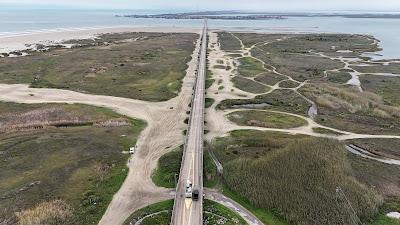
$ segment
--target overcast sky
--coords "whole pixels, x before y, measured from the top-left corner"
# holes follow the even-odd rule
[[[180,9],[203,10],[209,10],[213,9],[217,10],[226,9],[254,10],[273,11],[305,11],[338,10],[362,10],[385,11],[400,11],[400,0],[0,0],[0,5],[18,4],[19,5],[34,5],[38,7],[53,5],[75,7],[105,8],[132,9]]]

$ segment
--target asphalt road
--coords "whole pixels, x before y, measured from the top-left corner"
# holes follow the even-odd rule
[[[205,22],[204,28],[202,34],[201,46],[199,56],[199,61],[197,77],[194,92],[187,136],[185,147],[176,194],[171,222],[172,225],[202,225],[203,221],[203,147],[204,125],[205,84],[206,70],[207,31],[207,23]],[[199,190],[199,197],[198,201],[194,201],[190,198],[185,198],[186,184],[187,180],[191,181],[193,186],[193,190]]]

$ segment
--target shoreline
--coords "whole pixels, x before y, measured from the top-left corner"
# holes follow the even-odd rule
[[[191,27],[157,27],[125,26],[113,26],[111,27],[98,27],[76,28],[63,28],[44,30],[20,32],[18,33],[2,33],[5,35],[0,35],[0,54],[5,53],[9,53],[21,51],[25,51],[37,44],[50,45],[58,44],[73,39],[91,39],[95,38],[99,35],[109,33],[141,32],[149,32],[172,33],[200,33],[201,28]]]

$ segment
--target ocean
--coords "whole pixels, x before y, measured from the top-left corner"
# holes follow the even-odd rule
[[[167,11],[149,10],[88,10],[56,9],[14,9],[0,8],[0,37],[23,35],[31,33],[35,33],[68,30],[75,30],[122,26],[151,26],[158,27],[162,26],[191,27],[201,27],[203,23],[201,20],[176,20],[154,19],[138,19],[122,17],[116,17],[116,15],[139,14],[146,14],[167,13]],[[373,56],[374,59],[400,59],[400,19],[353,18],[333,17],[290,17],[286,20],[209,20],[209,27],[212,29],[224,29],[234,31],[265,32],[276,33],[296,32],[297,33],[317,33],[321,32],[336,33],[369,34],[373,36],[381,41],[380,45],[384,50]]]

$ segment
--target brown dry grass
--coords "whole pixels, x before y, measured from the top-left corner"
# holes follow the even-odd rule
[[[16,214],[18,225],[44,225],[57,224],[61,224],[66,221],[70,218],[72,214],[72,210],[70,206],[61,200],[52,200],[54,201],[40,203],[35,208],[25,210],[21,212],[17,212]]]

